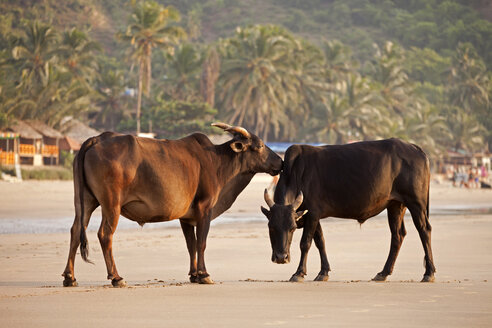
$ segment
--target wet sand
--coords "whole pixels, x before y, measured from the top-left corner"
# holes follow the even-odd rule
[[[385,283],[370,282],[371,278],[382,269],[389,250],[390,234],[385,218],[370,219],[360,227],[356,220],[324,219],[323,227],[331,270],[329,282],[312,282],[320,267],[318,252],[313,243],[308,260],[308,274],[304,283],[286,282],[296,270],[299,258],[299,242],[301,231],[296,232],[291,251],[293,262],[283,265],[273,264],[270,260],[271,252],[266,222],[244,222],[220,224],[220,216],[210,230],[206,254],[207,268],[216,285],[198,285],[187,283],[188,255],[180,228],[171,225],[156,229],[139,228],[118,230],[115,235],[114,250],[118,272],[128,281],[129,288],[114,289],[106,279],[106,271],[96,232],[89,232],[90,257],[96,265],[86,264],[77,255],[75,273],[80,287],[63,289],[61,274],[65,266],[69,242],[69,231],[73,214],[73,193],[71,182],[27,182],[20,184],[0,183],[0,220],[55,219],[66,218],[66,233],[38,234],[0,234],[0,327],[80,327],[108,325],[122,327],[247,327],[270,326],[295,327],[357,326],[372,327],[490,327],[492,323],[492,216],[486,209],[492,207],[492,191],[459,189],[446,185],[431,185],[431,205],[461,208],[466,205],[471,210],[443,215],[431,215],[433,252],[437,271],[435,284],[419,284],[423,274],[423,249],[410,217],[405,219],[407,234],[392,274]],[[226,215],[239,218],[257,217],[263,201],[261,192],[272,181],[268,176],[258,176],[247,188]]]

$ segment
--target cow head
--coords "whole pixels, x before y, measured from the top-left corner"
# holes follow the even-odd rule
[[[241,127],[233,126],[223,123],[213,123],[212,125],[220,128],[232,134],[234,138],[229,143],[231,149],[242,156],[241,161],[241,165],[249,171],[256,173],[264,172],[273,175],[279,174],[282,169],[282,159],[268,147],[264,143],[260,138]]]
[[[300,192],[292,204],[283,205],[275,204],[268,193],[267,189],[265,189],[264,198],[269,208],[269,210],[261,206],[262,211],[268,219],[269,234],[272,248],[272,261],[276,263],[288,263],[290,260],[290,247],[294,231],[297,229],[298,221],[303,215],[307,213],[308,210],[297,212],[303,201],[303,196],[302,191]]]

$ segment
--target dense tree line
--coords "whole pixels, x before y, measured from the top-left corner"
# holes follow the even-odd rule
[[[420,144],[433,156],[440,156],[445,148],[481,151],[492,145],[491,85],[489,68],[490,42],[477,40],[478,36],[488,37],[487,23],[472,21],[476,12],[458,1],[387,1],[377,6],[365,1],[289,1],[293,8],[304,13],[317,6],[321,8],[316,17],[341,25],[380,25],[388,29],[386,33],[402,42],[372,39],[370,50],[350,45],[354,38],[344,43],[332,38],[306,38],[292,32],[301,30],[292,24],[276,25],[267,24],[236,27],[229,36],[205,43],[199,34],[208,2],[200,7],[194,1],[177,3],[176,7],[188,13],[184,20],[177,8],[152,1],[131,2],[131,14],[112,37],[119,50],[108,51],[92,38],[89,27],[60,29],[50,22],[22,18],[9,13],[0,17],[0,90],[0,126],[14,119],[37,118],[57,128],[64,116],[74,116],[87,121],[97,128],[129,132],[151,130],[166,138],[178,137],[196,130],[207,131],[210,121],[221,120],[247,127],[266,140],[335,143],[391,137],[398,137]],[[440,20],[432,20],[438,11],[442,13]],[[436,26],[421,23],[424,18]],[[448,24],[453,18],[462,23]]]

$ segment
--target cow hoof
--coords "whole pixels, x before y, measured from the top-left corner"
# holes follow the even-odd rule
[[[190,275],[189,279],[191,283],[199,283],[199,279],[197,275],[196,274],[194,275]]]
[[[434,282],[435,280],[435,279],[434,275],[424,275],[422,280],[420,281],[423,282]]]
[[[289,281],[292,282],[302,282],[304,281],[304,277],[299,275],[295,275],[295,273],[290,279]]]
[[[372,280],[373,281],[379,282],[383,282],[385,281],[387,276],[381,275],[383,274],[378,273]]]
[[[318,275],[314,280],[315,281],[328,281],[329,279],[329,275],[319,274]]]
[[[77,279],[73,279],[65,278],[63,282],[63,286],[66,287],[77,287],[78,285],[77,281],[75,280]]]
[[[214,284],[214,281],[209,277],[211,276],[208,275],[204,276],[198,276],[198,283],[201,284]]]
[[[116,288],[120,288],[128,286],[127,285],[126,281],[122,278],[117,278],[119,279],[114,278],[113,280],[112,278],[112,286]]]

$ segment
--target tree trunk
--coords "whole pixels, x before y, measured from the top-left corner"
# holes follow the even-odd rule
[[[141,61],[139,66],[138,85],[137,109],[136,115],[137,127],[137,136],[140,134],[141,130],[140,118],[141,114],[142,90],[143,73],[143,62]]]

